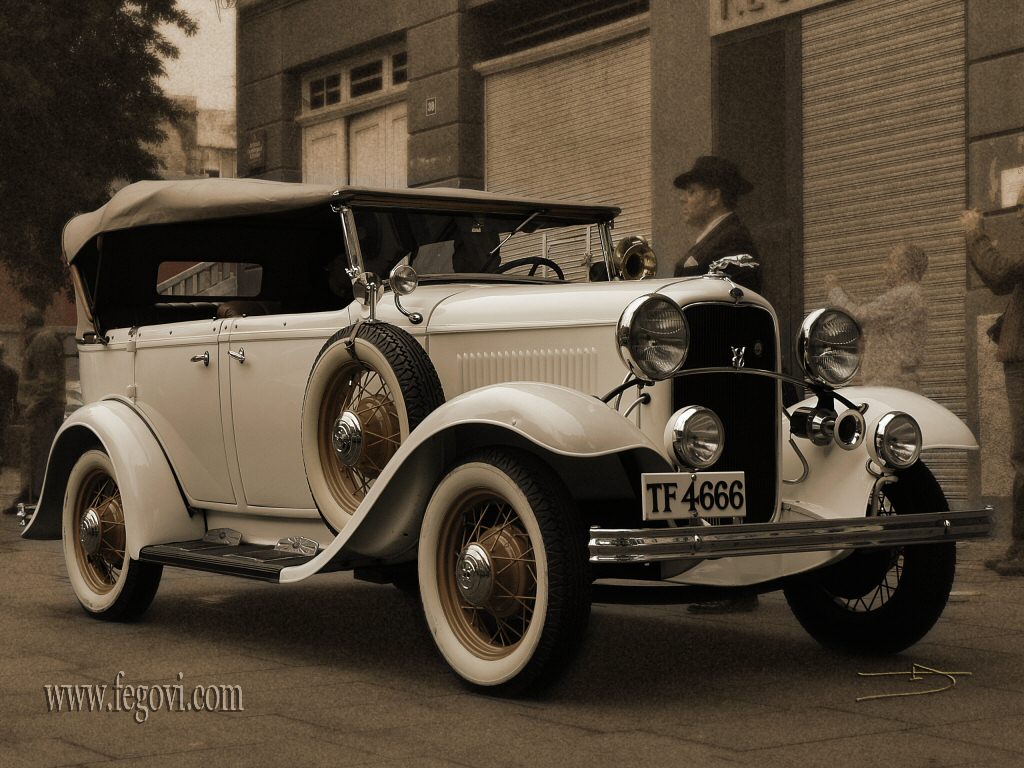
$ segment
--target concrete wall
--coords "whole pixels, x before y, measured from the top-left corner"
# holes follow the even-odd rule
[[[472,69],[482,42],[474,21],[465,13],[454,11],[409,29],[407,34],[410,68],[410,81],[407,96],[409,139],[409,185],[464,187],[482,189],[484,184],[483,77]],[[429,99],[436,110],[428,116],[426,106]]]
[[[675,259],[670,255],[684,252],[692,242],[694,233],[681,222],[679,192],[673,185],[674,178],[692,165],[695,157],[712,152],[711,44],[708,29],[707,3],[702,0],[651,0],[652,92],[652,202],[653,240],[656,251],[661,254],[659,269],[661,276],[672,275]]]
[[[968,84],[968,204],[986,213],[986,229],[1002,250],[1024,252],[1024,232],[1009,209],[1013,202],[1006,199],[1006,186],[1018,169],[1024,175],[1024,11],[1019,0],[968,0],[967,76]],[[982,457],[974,459],[971,494],[990,500],[1009,497],[1012,479],[1008,459],[1008,434],[1001,366],[994,362],[994,347],[984,332],[1005,306],[1006,297],[993,297],[968,265],[966,316],[970,424],[983,446]]]

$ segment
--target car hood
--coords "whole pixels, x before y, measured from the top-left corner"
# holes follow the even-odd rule
[[[587,283],[521,284],[475,284],[423,285],[414,294],[418,310],[428,317],[427,333],[465,332],[475,330],[503,330],[602,325],[615,324],[628,304],[635,298],[652,293],[666,294],[681,305],[696,301],[731,302],[735,300],[730,294],[735,284],[723,278],[699,277],[695,278]],[[768,307],[767,302],[757,294],[743,289],[742,301]]]

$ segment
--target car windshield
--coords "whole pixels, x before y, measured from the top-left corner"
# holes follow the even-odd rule
[[[536,263],[537,256],[559,263],[568,278],[585,275],[591,258],[601,258],[599,223],[571,223],[546,217],[540,212],[506,214],[399,210],[393,209],[354,209],[354,214],[365,270],[385,277],[399,263],[409,264],[423,277],[469,274],[488,274],[531,275],[543,278],[557,276],[550,266]]]

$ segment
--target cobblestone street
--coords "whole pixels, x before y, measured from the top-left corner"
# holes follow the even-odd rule
[[[995,542],[961,544],[957,583],[945,616],[924,641],[898,658],[859,661],[822,650],[799,627],[779,593],[765,596],[757,613],[699,618],[676,606],[641,607],[595,606],[584,651],[562,680],[542,698],[520,701],[493,700],[466,692],[437,657],[413,603],[393,588],[355,582],[348,574],[325,575],[289,588],[167,568],[155,604],[139,624],[121,625],[91,620],[79,608],[68,585],[60,543],[22,541],[16,519],[5,516],[0,529],[0,566],[5,584],[0,636],[6,650],[0,670],[0,764],[7,766],[122,765],[567,766],[808,766],[1020,766],[1024,760],[1024,583],[990,574],[980,563],[1002,545]],[[44,685],[100,684],[112,689],[121,670],[124,685],[241,686],[243,712],[151,711],[143,724],[129,711],[49,712]],[[857,697],[942,687],[945,679],[862,678],[857,671],[908,671],[915,662],[937,670],[964,672],[953,689],[932,695],[858,702]],[[16,476],[3,475],[4,500],[17,490]]]

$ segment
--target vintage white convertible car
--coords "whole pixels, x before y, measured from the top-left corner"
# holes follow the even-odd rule
[[[64,230],[64,250],[77,290],[79,351],[84,406],[68,418],[53,443],[41,501],[24,534],[30,538],[62,538],[71,585],[88,614],[131,620],[151,604],[165,565],[293,584],[323,571],[352,570],[361,578],[417,590],[432,637],[450,667],[473,687],[506,695],[550,681],[579,643],[594,599],[699,600],[746,590],[783,590],[796,618],[820,643],[870,653],[896,652],[918,641],[942,614],[955,573],[955,541],[990,533],[991,508],[949,510],[943,492],[919,458],[922,448],[977,449],[972,433],[949,411],[920,395],[889,388],[846,387],[858,368],[860,329],[848,315],[825,308],[806,317],[797,344],[809,400],[784,408],[777,324],[771,305],[737,283],[747,260],[735,257],[697,278],[625,280],[650,274],[654,254],[635,236],[612,245],[613,206],[509,198],[466,190],[382,190],[238,180],[133,183],[97,211],[74,218]],[[610,282],[566,282],[552,254],[584,271],[587,259],[603,260]]]

